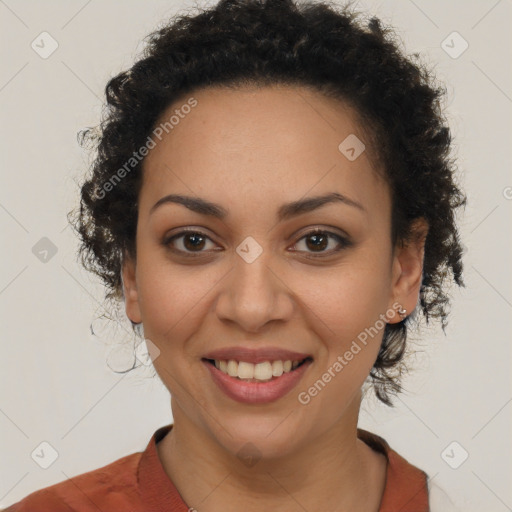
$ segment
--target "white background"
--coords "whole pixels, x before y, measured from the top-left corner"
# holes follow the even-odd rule
[[[0,304],[2,333],[0,407],[0,507],[6,506],[43,487],[102,466],[145,447],[155,429],[172,421],[168,392],[148,367],[117,375],[106,365],[123,369],[129,365],[121,350],[110,351],[129,341],[121,332],[115,339],[103,323],[96,323],[100,336],[90,335],[90,324],[101,312],[102,287],[80,267],[75,257],[77,243],[65,214],[76,205],[78,194],[75,182],[87,167],[88,155],[77,145],[76,132],[99,122],[106,80],[130,66],[142,45],[142,38],[182,7],[193,7],[192,3],[167,0],[137,1],[4,1],[0,2],[2,62],[0,82],[2,185],[0,189],[0,220],[3,250],[0,271]],[[468,250],[465,259],[466,289],[454,290],[451,321],[445,335],[436,328],[424,330],[412,362],[417,369],[404,380],[405,391],[391,410],[371,399],[364,403],[360,426],[383,436],[396,451],[429,474],[465,512],[504,512],[512,509],[511,479],[511,316],[512,310],[511,263],[511,106],[511,1],[454,0],[376,1],[359,2],[359,6],[396,27],[408,53],[421,52],[448,86],[447,116],[453,132],[455,150],[469,202],[461,223],[463,241]],[[45,440],[58,451],[58,459],[47,469],[40,468],[29,455]],[[42,31],[48,31],[60,46],[48,59],[42,59],[30,46]],[[451,469],[440,454],[454,440],[470,455],[458,469]],[[464,53],[453,60],[440,45],[455,30],[470,44]],[[32,247],[43,237],[48,237],[58,250],[45,264],[33,254]],[[460,457],[461,449],[456,447],[451,458]]]

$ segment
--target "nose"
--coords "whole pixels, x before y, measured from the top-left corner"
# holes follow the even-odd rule
[[[293,293],[289,285],[284,280],[276,266],[266,257],[265,251],[255,261],[249,262],[240,257],[235,258],[234,266],[224,280],[216,304],[216,313],[219,319],[232,322],[238,324],[241,329],[247,332],[260,332],[267,324],[277,320],[286,321],[290,319],[294,310]]]

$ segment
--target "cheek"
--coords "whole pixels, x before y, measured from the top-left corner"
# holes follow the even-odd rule
[[[311,274],[302,276],[300,286],[303,299],[306,306],[315,314],[318,319],[317,323],[322,323],[325,329],[334,340],[348,340],[355,336],[362,330],[373,325],[387,309],[390,289],[386,266],[373,261],[372,265],[362,264],[347,264],[329,272]]]
[[[377,277],[377,270],[358,273],[353,266],[350,273],[339,272],[330,279],[320,280],[315,278],[308,287],[305,280],[308,301],[303,311],[310,311],[310,325],[321,342],[321,349],[315,370],[300,388],[297,398],[300,404],[306,406],[310,418],[322,418],[326,424],[336,421],[352,403],[371,370],[379,351],[386,322],[387,300],[386,289]],[[323,293],[318,291],[318,285],[323,285]]]
[[[322,341],[322,350],[317,371],[311,384],[319,379],[329,382],[329,391],[323,394],[323,400],[340,402],[341,397],[349,398],[361,385],[369,373],[378,354],[387,320],[386,316],[390,291],[389,269],[386,262],[365,260],[363,254],[349,263],[323,275],[303,277],[301,285],[306,307],[302,309],[309,317],[308,324],[312,326],[316,336]]]
[[[166,349],[170,348],[169,341],[178,342],[191,336],[196,329],[200,317],[204,316],[203,306],[207,304],[210,299],[209,292],[214,294],[215,286],[220,276],[216,276],[211,272],[200,270],[200,266],[186,266],[172,265],[163,259],[160,260],[154,256],[146,258],[141,254],[138,260],[138,283],[139,301],[146,337],[153,338],[156,343]]]

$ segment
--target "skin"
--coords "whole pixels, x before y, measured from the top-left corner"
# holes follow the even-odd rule
[[[391,245],[391,203],[389,187],[372,166],[371,149],[354,112],[347,105],[305,88],[285,86],[231,90],[214,87],[193,92],[198,104],[145,158],[143,183],[140,193],[135,259],[126,255],[123,277],[127,316],[135,323],[143,322],[145,336],[161,350],[153,365],[171,395],[174,429],[156,446],[164,468],[187,504],[202,512],[275,510],[280,511],[326,510],[377,511],[385,485],[386,459],[356,437],[362,386],[377,356],[383,329],[306,405],[299,404],[297,394],[308,389],[347,350],[358,335],[398,303],[410,313],[416,306],[421,282],[426,224],[419,220],[417,241],[395,247]],[[234,402],[217,388],[200,359],[210,350],[237,345],[253,347],[275,346],[312,354],[313,362],[296,388],[274,403],[253,405]],[[363,210],[343,203],[329,203],[318,209],[278,223],[276,214],[282,204],[335,191],[361,204]],[[222,206],[230,213],[222,220],[192,212],[183,205],[167,203],[149,212],[158,200],[170,193],[197,196]],[[208,236],[198,250],[204,255],[193,259],[194,244],[186,236],[164,245],[165,238],[177,233],[190,226]],[[367,144],[366,151],[350,162],[337,147],[351,133]],[[318,250],[307,232],[316,227],[348,237],[352,244],[344,247],[331,237]],[[264,252],[250,265],[235,250],[248,235],[255,239]],[[258,449],[260,461],[248,468],[236,454],[249,441]],[[161,118],[166,119],[187,100],[174,103]],[[388,318],[390,323],[401,321],[396,312]],[[169,247],[185,251],[185,255],[174,254]]]

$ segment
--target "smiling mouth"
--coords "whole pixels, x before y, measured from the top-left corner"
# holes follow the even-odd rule
[[[248,382],[269,382],[277,379],[284,374],[293,372],[308,361],[312,361],[312,357],[307,357],[301,360],[282,360],[266,361],[254,364],[246,361],[226,360],[202,359],[223,373],[241,381]]]

